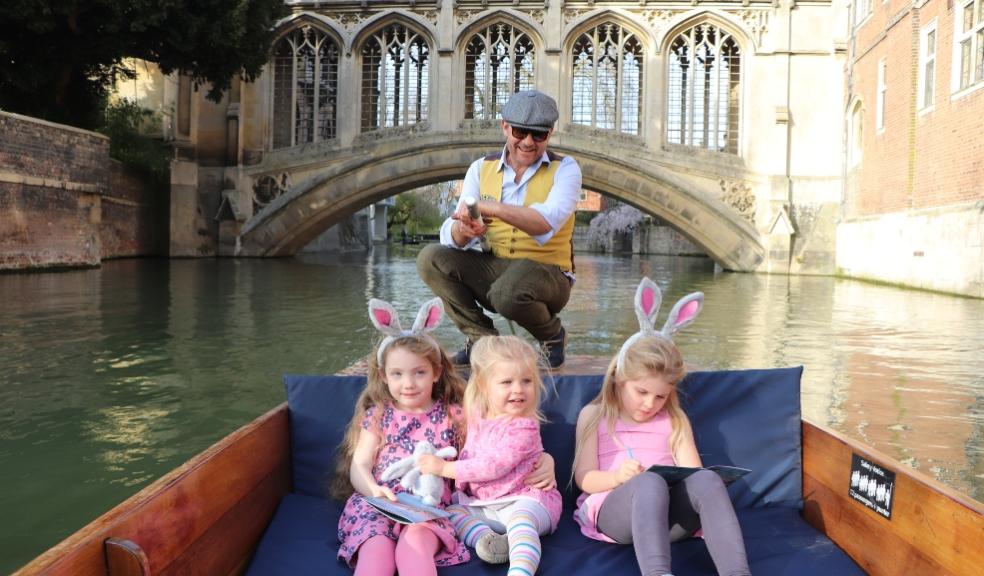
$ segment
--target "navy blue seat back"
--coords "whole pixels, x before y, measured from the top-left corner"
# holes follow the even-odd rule
[[[353,413],[355,403],[365,384],[365,376],[306,376],[286,375],[284,379],[288,402],[293,488],[295,493],[307,496],[327,497],[328,481],[333,470],[336,449],[341,443]]]
[[[733,484],[730,489],[736,508],[771,506],[801,506],[801,465],[799,384],[802,368],[768,370],[697,372],[690,374],[680,387],[683,403],[693,425],[698,447],[705,465],[726,464],[751,468],[753,472]],[[285,376],[289,407],[294,493],[311,496],[324,496],[336,449],[351,418],[355,400],[364,385],[365,377],[311,376]],[[577,488],[568,488],[574,449],[576,419],[581,408],[598,394],[601,376],[562,376],[550,382],[543,409],[550,422],[541,429],[545,448],[555,458],[558,483],[565,494],[565,502],[572,506]]]

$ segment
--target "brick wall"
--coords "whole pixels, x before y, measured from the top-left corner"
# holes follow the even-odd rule
[[[103,259],[163,254],[167,252],[168,215],[169,211],[167,190],[166,186],[156,185],[150,178],[133,170],[114,160],[110,160],[110,184],[108,194],[101,199],[101,223],[99,228]]]
[[[101,262],[98,231],[98,208],[99,196],[61,189],[0,181],[0,270],[52,267],[96,266]]]
[[[0,112],[0,170],[6,170],[27,176],[74,182],[97,186],[106,190],[109,178],[109,139],[99,134],[26,117]]]
[[[975,91],[958,92],[951,96],[951,80],[953,73],[953,37],[957,4],[950,10],[944,0],[932,0],[920,9],[920,26],[924,27],[935,19],[937,28],[936,70],[934,102],[932,106],[918,112],[916,116],[916,145],[913,208],[923,208],[941,206],[984,200],[984,93],[984,87]]]
[[[864,107],[862,161],[848,177],[847,219],[975,202],[984,198],[984,136],[984,89],[952,93],[954,9],[948,8],[946,0],[931,0],[917,10],[900,1],[881,2],[873,0],[873,14],[856,30],[856,50],[852,76],[852,97],[860,98]],[[918,111],[919,31],[934,19],[937,30],[934,105]],[[887,64],[886,85],[885,127],[882,131],[876,127],[878,62],[883,58]]]
[[[855,30],[855,51],[848,79],[851,85],[848,106],[860,100],[864,111],[861,163],[847,172],[844,217],[837,227],[837,267],[841,274],[984,298],[984,221],[981,210],[984,200],[984,81],[954,90],[954,30],[963,0],[930,0],[920,6],[899,0],[874,1],[873,14]],[[935,22],[936,35],[933,104],[923,105],[920,98],[921,33]],[[888,65],[884,132],[876,128],[877,90],[877,62],[884,57]]]
[[[86,266],[97,266],[103,258],[161,253],[166,239],[166,222],[161,226],[154,222],[167,215],[166,202],[159,202],[160,191],[155,192],[108,156],[109,140],[99,134],[7,113],[0,112],[0,261],[0,270]]]

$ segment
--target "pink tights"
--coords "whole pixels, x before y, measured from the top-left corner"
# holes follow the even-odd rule
[[[355,569],[355,576],[392,576],[398,568],[400,576],[436,576],[437,572],[433,557],[440,550],[441,543],[437,536],[428,528],[418,525],[407,525],[402,530],[396,543],[385,536],[375,536],[368,539],[360,546]]]

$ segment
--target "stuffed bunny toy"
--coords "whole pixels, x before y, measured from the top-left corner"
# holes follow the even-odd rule
[[[380,477],[382,481],[387,482],[398,477],[402,477],[400,485],[419,497],[424,504],[431,506],[439,505],[444,489],[444,483],[443,479],[433,474],[422,474],[416,464],[420,455],[432,454],[444,459],[449,459],[457,456],[457,450],[451,446],[445,447],[438,450],[427,440],[418,442],[415,446],[413,454],[389,465]]]
[[[415,336],[424,337],[432,342],[436,348],[440,347],[429,333],[439,325],[444,316],[444,308],[442,302],[439,298],[433,298],[422,305],[410,330],[403,330],[400,323],[396,310],[390,303],[373,297],[369,302],[369,316],[372,324],[386,336],[379,345],[377,351],[377,363],[382,367],[385,348],[397,338],[408,336]]]
[[[672,308],[662,329],[655,330],[656,318],[661,304],[662,296],[660,289],[649,277],[643,277],[636,291],[634,305],[637,318],[639,322],[640,330],[628,338],[620,349],[616,366],[622,366],[626,352],[635,341],[644,336],[656,336],[672,340],[672,335],[695,320],[702,307],[704,296],[702,292],[694,292],[683,297]]]

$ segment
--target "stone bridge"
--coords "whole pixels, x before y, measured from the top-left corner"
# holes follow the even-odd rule
[[[181,78],[175,90],[175,137],[178,156],[172,174],[172,255],[208,253],[207,236],[217,237],[215,253],[252,257],[291,256],[339,220],[382,199],[423,185],[462,178],[472,160],[502,147],[503,138],[497,124],[499,107],[515,89],[537,88],[557,98],[561,113],[550,148],[575,157],[583,169],[584,187],[627,202],[669,223],[729,270],[828,273],[833,272],[833,231],[841,200],[843,112],[837,103],[842,91],[843,48],[833,36],[835,13],[829,1],[651,2],[436,0],[396,5],[369,1],[288,2],[294,13],[279,24],[269,64],[256,81],[236,83],[223,103],[209,103]],[[190,222],[181,230],[181,214]]]
[[[254,178],[266,176],[290,182],[290,187],[246,223],[240,237],[240,256],[279,256],[293,254],[342,218],[366,206],[397,193],[428,184],[463,178],[471,161],[502,146],[501,130],[487,130],[476,133],[438,132],[380,140],[337,152],[327,159],[318,154],[288,154],[268,162],[283,170],[255,172]],[[682,158],[661,158],[640,146],[617,145],[609,140],[561,133],[552,142],[551,148],[562,154],[575,156],[582,168],[584,187],[620,199],[663,219],[706,250],[715,261],[731,270],[754,270],[764,261],[765,251],[758,231],[740,212],[721,197],[718,174],[706,174],[703,181],[685,172],[700,168],[700,162],[687,162]]]

